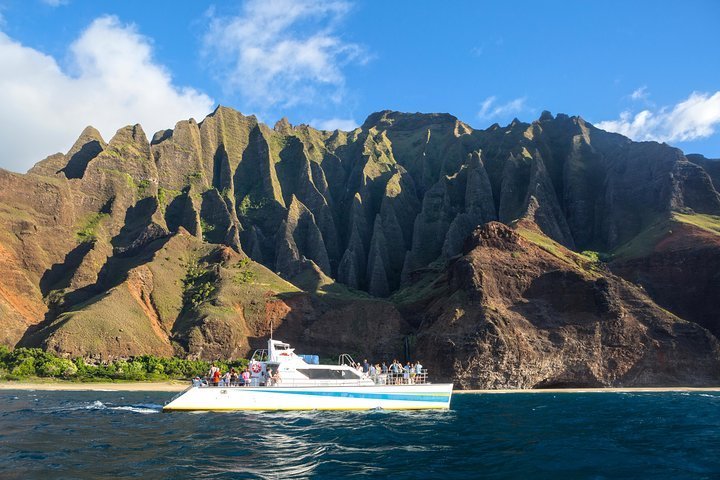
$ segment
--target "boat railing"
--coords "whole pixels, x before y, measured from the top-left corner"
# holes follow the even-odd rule
[[[330,383],[315,382],[304,379],[282,379],[279,381],[268,380],[255,377],[250,380],[249,384],[245,384],[240,380],[232,381],[228,384],[222,378],[216,386],[210,377],[206,377],[198,381],[193,380],[193,386],[210,387],[220,387],[224,388],[231,387],[261,386],[268,387],[276,386],[295,387],[320,386],[366,386],[368,379],[372,380],[375,385],[417,385],[429,383],[427,369],[422,369],[420,373],[414,372],[403,371],[396,373],[390,371],[384,374],[366,375],[356,380],[347,380],[337,381]]]
[[[396,373],[391,371],[384,374],[368,375],[376,384],[387,385],[398,385],[421,384],[428,384],[428,373],[427,369],[422,369],[419,373],[414,371],[401,371]]]
[[[251,357],[251,361],[260,362],[264,362],[268,361],[268,353],[267,349],[256,349]]]
[[[355,367],[354,366],[356,365],[351,355],[346,353],[344,353],[339,356],[338,363],[338,365],[346,365]]]
[[[228,383],[221,379],[218,384],[214,384],[210,378],[207,377],[198,382],[193,381],[193,386],[213,388],[217,388],[269,387],[303,387],[326,386],[368,386],[367,378],[359,378],[355,380],[348,380],[336,381],[332,383],[325,383],[304,379],[282,379],[278,381],[256,378],[252,378],[248,384],[241,381],[232,381]]]

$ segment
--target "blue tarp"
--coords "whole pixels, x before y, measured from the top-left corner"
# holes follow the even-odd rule
[[[315,365],[319,364],[319,356],[317,355],[311,355],[299,354],[298,356],[303,359],[306,363],[311,364],[315,364]]]

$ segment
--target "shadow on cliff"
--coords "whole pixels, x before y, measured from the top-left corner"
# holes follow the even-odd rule
[[[155,240],[149,244],[137,254],[133,256],[114,256],[109,258],[100,271],[96,283],[78,289],[68,293],[55,303],[49,305],[50,308],[41,322],[28,328],[16,346],[21,347],[41,347],[43,342],[70,319],[66,317],[58,321],[62,314],[81,309],[98,302],[110,294],[111,289],[123,283],[132,269],[151,261],[155,253],[162,248],[169,239],[169,236]]]
[[[43,297],[47,296],[52,290],[57,290],[66,288],[70,286],[71,278],[75,271],[79,268],[85,257],[94,247],[95,241],[81,243],[67,253],[62,262],[54,264],[42,274],[39,285]]]

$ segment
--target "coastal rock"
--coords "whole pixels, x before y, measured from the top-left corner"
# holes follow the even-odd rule
[[[501,223],[489,223],[474,232],[465,245],[465,254],[449,266],[431,293],[416,304],[407,305],[405,312],[420,316],[415,353],[435,372],[465,388],[526,388],[679,385],[703,385],[717,382],[720,363],[720,344],[712,334],[695,323],[685,321],[658,307],[641,289],[610,274],[594,269],[580,257],[554,242],[554,251],[545,249],[546,243],[535,244]]]

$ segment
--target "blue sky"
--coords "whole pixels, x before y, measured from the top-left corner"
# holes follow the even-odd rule
[[[715,158],[720,157],[720,60],[717,27],[720,22],[720,1],[495,2],[463,1],[458,2],[341,0],[156,1],[0,0],[0,143],[0,167],[21,172],[50,153],[67,150],[87,123],[98,127],[107,140],[123,125],[140,122],[149,135],[191,116],[199,120],[219,103],[256,115],[269,124],[286,115],[292,123],[309,123],[320,128],[353,128],[376,110],[450,112],[478,129],[514,119],[535,120],[543,109],[579,115],[592,122],[639,140],[655,139]]]

